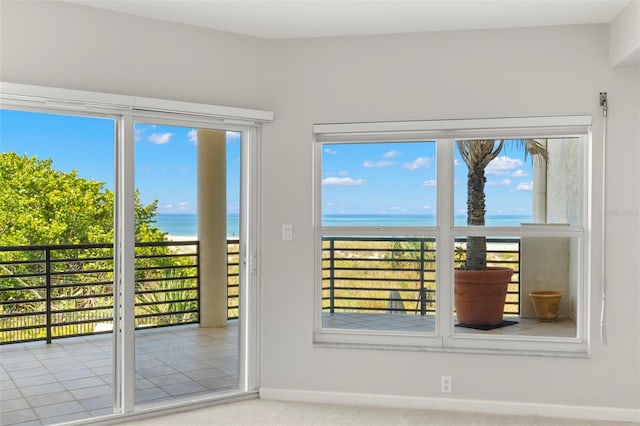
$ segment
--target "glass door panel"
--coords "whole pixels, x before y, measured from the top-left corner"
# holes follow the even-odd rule
[[[161,404],[178,399],[192,398],[238,388],[238,361],[239,355],[238,308],[239,268],[240,133],[141,122],[135,124],[136,248],[135,271],[136,283],[135,308],[136,326],[135,337],[136,405]]]
[[[0,109],[0,260],[0,355],[1,375],[0,398],[3,402],[2,423],[35,422],[50,424],[113,413],[113,326],[114,156],[115,126],[113,119]]]

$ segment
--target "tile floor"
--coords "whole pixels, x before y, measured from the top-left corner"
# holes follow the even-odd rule
[[[385,313],[381,314],[339,313],[330,314],[325,312],[323,316],[323,328],[367,330],[394,331],[429,333],[435,332],[435,317],[430,315],[424,316],[417,315],[391,314]],[[516,317],[505,317],[505,319],[518,321],[517,324],[486,331],[459,327],[455,327],[455,333],[468,334],[517,335],[528,336],[576,337],[576,325],[574,321],[567,319],[550,322],[541,322],[536,319],[527,319]]]
[[[0,346],[0,426],[51,424],[87,418],[112,412],[112,334],[99,335],[55,340],[49,346],[43,342],[35,342]],[[136,331],[136,404],[143,404],[237,387],[238,355],[238,334],[237,320],[222,328],[200,328],[196,325],[180,326]]]

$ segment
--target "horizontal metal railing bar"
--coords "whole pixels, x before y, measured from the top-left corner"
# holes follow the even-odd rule
[[[334,289],[336,291],[343,290],[347,290],[351,291],[355,290],[370,291],[395,291],[407,293],[434,293],[437,291],[434,289],[423,289],[425,290],[417,289],[390,288],[370,287],[349,287],[335,286]],[[323,291],[328,291],[331,289],[328,287],[323,287]]]
[[[112,297],[113,295],[109,293],[98,293],[100,294],[92,295],[87,295],[65,296],[62,297],[58,296],[52,296],[51,299],[52,302],[70,300],[96,299]]]
[[[52,314],[72,313],[79,312],[89,312],[104,311],[108,311],[113,309],[113,305],[109,305],[105,306],[100,306],[88,307],[80,309],[71,309],[73,308],[65,309],[52,309]]]
[[[151,306],[164,305],[173,304],[177,302],[175,300],[171,300],[169,301],[163,301],[141,302],[136,302],[135,307]],[[180,303],[185,302],[196,302],[199,300],[196,298],[189,298],[185,299],[180,299],[179,301]],[[197,310],[197,306],[196,308],[190,309],[189,312],[196,312]]]
[[[163,247],[178,246],[182,246],[199,245],[199,240],[187,240],[183,241],[168,241],[146,242],[135,242],[136,247],[154,247],[159,246]]]
[[[168,258],[177,258],[194,257],[197,255],[194,253],[175,253],[173,254],[167,254],[145,255],[136,255],[136,260],[147,259]]]
[[[167,312],[163,313],[143,314],[136,315],[135,319],[150,318],[179,315],[186,314],[191,314],[196,313],[198,312],[197,308],[192,310],[186,310]]]
[[[175,281],[184,280],[184,281],[198,278],[197,274],[196,276],[176,277],[166,277],[146,278],[142,278],[136,279],[136,283],[156,282],[157,281]]]
[[[103,323],[104,322],[113,321],[113,317],[109,318],[95,318],[87,319],[87,318],[80,320],[72,321],[68,321],[52,322],[51,326],[52,328],[72,325],[89,324]]]
[[[112,273],[114,269],[96,269],[90,270],[68,271],[51,271],[50,274],[52,276],[58,276],[81,275],[88,275],[100,273]],[[43,275],[45,273],[40,273]]]
[[[412,303],[416,301],[416,299],[403,299],[391,298],[369,297],[346,296],[339,297],[340,300],[345,300],[368,301],[381,301],[388,302],[386,301],[394,302],[392,301],[412,302]],[[435,299],[427,299],[428,302],[435,302]]]
[[[77,288],[88,287],[103,286],[108,287],[113,286],[113,281],[97,281],[89,284],[85,283],[78,283],[74,282],[70,283],[53,283],[51,287],[53,291],[55,289],[70,288]]]
[[[325,267],[322,271],[331,271],[329,270],[338,271],[377,271],[400,272],[416,272],[433,273],[436,271],[432,269],[410,268],[396,268],[374,267],[349,267],[337,266],[333,268]]]
[[[371,237],[361,237],[339,236],[333,236],[329,237],[323,237],[323,241],[327,241],[331,240],[336,241],[369,241],[390,242],[397,241],[420,242],[436,242],[435,238],[431,237]]]
[[[190,291],[194,291],[199,290],[197,286],[193,287],[187,287],[176,289],[168,289],[146,290],[139,290],[135,292],[136,295],[147,294],[155,294],[164,293],[177,292]]]
[[[388,278],[384,277],[380,278],[372,277],[350,277],[341,276],[337,277],[333,277],[335,281],[361,281],[365,282],[369,281],[376,282],[417,282],[401,278],[394,278],[390,277]],[[434,281],[427,281],[430,282],[436,282]]]
[[[51,258],[50,262],[54,264],[59,263],[82,263],[99,262],[103,262],[105,261],[110,262],[114,261],[112,256],[107,257],[100,257],[78,258]]]
[[[188,265],[162,265],[154,267],[136,267],[136,272],[146,271],[153,270],[160,270],[175,269],[179,269],[196,268],[199,266],[196,264],[190,264]]]
[[[74,243],[72,244],[38,245],[29,245],[7,246],[0,246],[0,252],[7,251],[43,251],[48,249],[53,248],[57,251],[63,250],[78,249],[105,248],[112,248],[115,246],[111,243]]]
[[[0,278],[4,278],[8,279],[12,278],[16,278],[37,277],[41,277],[45,276],[45,272],[38,272],[34,273],[26,273],[10,274],[6,274],[0,275]]]
[[[399,312],[420,312],[420,310],[409,308],[403,309],[405,310],[383,307],[358,307],[356,308],[347,306],[335,305],[333,309],[337,311],[338,310],[346,311],[350,312],[373,311],[381,312],[379,311],[388,312],[392,311]],[[424,312],[436,312],[436,308],[426,308]],[[325,308],[326,311],[330,308]]]
[[[0,265],[14,265],[33,264],[44,264],[46,261],[43,259],[32,259],[30,260],[18,260],[0,261]]]

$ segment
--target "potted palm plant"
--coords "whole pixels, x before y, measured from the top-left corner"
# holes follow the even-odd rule
[[[455,270],[454,302],[459,324],[475,326],[493,326],[501,324],[508,285],[514,270],[507,268],[487,268],[486,236],[468,236],[466,243],[466,259],[463,267]],[[458,140],[457,144],[460,154],[468,169],[467,182],[467,226],[485,226],[486,205],[485,198],[486,168],[505,148],[505,140]],[[545,145],[536,140],[513,141],[525,149],[525,158],[530,155],[537,160],[547,161],[548,157]]]

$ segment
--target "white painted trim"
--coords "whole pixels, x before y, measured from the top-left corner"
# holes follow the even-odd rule
[[[640,409],[636,409],[612,407],[601,407],[554,404],[463,399],[391,395],[339,392],[298,390],[271,388],[261,388],[259,392],[261,399],[269,400],[336,404],[430,410],[437,410],[530,416],[538,416],[575,419],[636,422],[640,421]]]
[[[116,225],[118,232],[116,236],[116,250],[120,270],[116,271],[118,278],[117,285],[115,289],[119,294],[120,303],[118,307],[120,320],[118,337],[122,340],[118,342],[120,350],[115,361],[121,367],[119,381],[120,389],[113,389],[120,392],[121,409],[123,413],[133,412],[135,407],[135,200],[134,169],[135,139],[133,118],[126,113],[120,122],[119,131],[117,138],[118,149],[116,185],[117,189],[115,192],[117,209],[117,218]]]
[[[574,116],[501,118],[446,120],[379,122],[314,124],[313,129],[316,142],[332,143],[387,141],[401,141],[454,138],[458,139],[473,138],[520,138],[535,137],[572,136],[586,134],[592,121],[592,117],[587,115]]]
[[[95,92],[0,82],[0,106],[13,104],[23,106],[30,104],[34,106],[45,107],[53,107],[72,110],[103,111],[123,111],[130,110],[181,114],[199,117],[214,117],[230,124],[241,124],[249,125],[253,122],[269,122],[274,120],[274,112],[267,111],[179,101],[163,99],[141,97]]]

